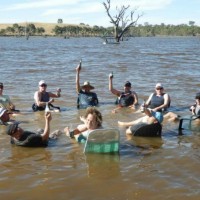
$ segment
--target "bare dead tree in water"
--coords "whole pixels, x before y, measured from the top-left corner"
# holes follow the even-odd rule
[[[105,6],[106,12],[107,14],[110,19],[110,24],[111,22],[114,26],[114,37],[116,41],[117,42],[118,42],[123,39],[123,35],[132,27],[136,26],[136,24],[139,19],[142,15],[137,15],[136,19],[134,21],[134,15],[137,9],[132,10],[129,15],[126,15],[127,12],[130,7],[130,5],[126,6],[121,6],[120,8],[116,7],[116,10],[117,12],[115,16],[111,16],[111,0],[107,0],[106,2],[103,2],[104,8]]]

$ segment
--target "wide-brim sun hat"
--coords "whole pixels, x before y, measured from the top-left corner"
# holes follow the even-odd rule
[[[95,88],[95,87],[91,85],[89,81],[85,81],[83,85],[82,84],[81,89],[86,89],[84,88],[89,87],[90,89],[91,90]]]

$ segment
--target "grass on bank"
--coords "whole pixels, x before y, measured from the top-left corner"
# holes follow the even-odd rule
[[[45,30],[45,34],[49,35],[53,35],[52,30],[56,27],[54,26],[59,25],[61,27],[70,25],[74,26],[72,25],[77,26],[74,24],[69,24],[59,23],[61,24],[55,23],[43,23],[35,22],[37,23],[33,22],[25,22],[21,23],[16,23],[21,26],[26,26],[28,24],[34,24],[36,28],[41,27],[43,27]],[[12,24],[0,24],[0,30],[2,29],[6,29],[7,27],[11,27],[14,25]]]

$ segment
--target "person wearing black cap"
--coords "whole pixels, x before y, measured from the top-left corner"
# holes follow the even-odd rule
[[[191,111],[193,115],[198,116],[200,116],[200,92],[199,92],[197,93],[196,94],[195,99],[196,103],[190,107],[190,111]]]
[[[19,146],[30,147],[38,147],[47,146],[48,144],[50,129],[50,122],[52,118],[50,112],[46,112],[48,113],[45,113],[45,127],[43,133],[40,134],[28,131],[26,131],[19,127],[19,123],[15,123],[8,126],[7,129],[7,134],[11,136],[11,144],[14,144]]]
[[[118,104],[119,105],[117,109],[121,108],[122,107],[129,107],[133,109],[138,105],[138,97],[136,92],[135,91],[131,91],[131,83],[128,81],[125,82],[124,86],[124,90],[123,92],[115,89],[113,87],[113,74],[109,75],[109,89],[111,92],[113,94],[117,96],[117,99],[116,104]],[[116,108],[114,111],[115,112]]]

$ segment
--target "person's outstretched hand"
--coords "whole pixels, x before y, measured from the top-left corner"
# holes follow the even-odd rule
[[[78,72],[79,73],[81,69],[81,65],[79,63],[78,66],[76,68],[76,72]]]
[[[52,119],[51,113],[50,112],[46,112],[45,114],[45,118],[47,121],[51,121]]]

